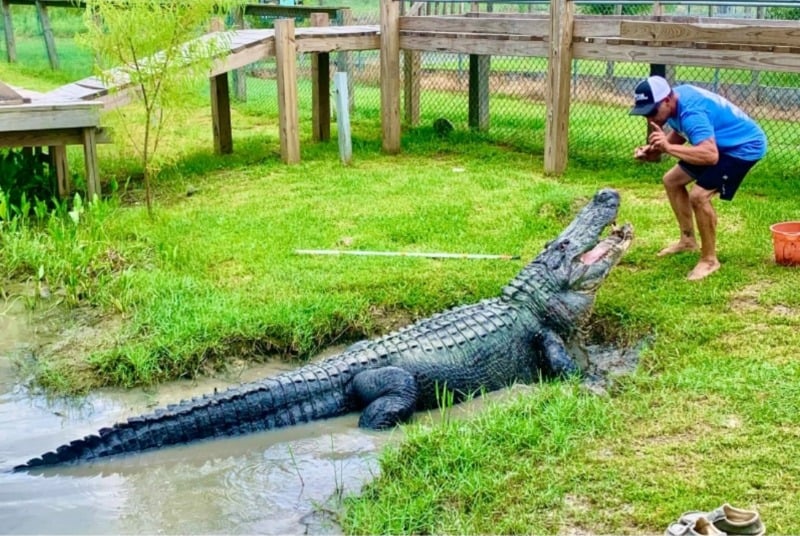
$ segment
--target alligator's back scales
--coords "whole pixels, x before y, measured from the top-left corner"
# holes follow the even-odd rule
[[[499,297],[445,311],[385,336],[356,343],[338,355],[288,373],[176,404],[101,430],[96,434],[71,442],[15,468],[19,470],[135,452],[212,437],[237,435],[292,425],[361,410],[360,427],[385,428],[407,420],[415,410],[435,407],[443,389],[453,393],[457,399],[540,378],[581,373],[568,349],[592,307],[595,290],[631,243],[632,229],[628,224],[601,241],[600,234],[616,217],[620,197],[612,190],[602,190],[581,210],[572,223],[507,285]]]

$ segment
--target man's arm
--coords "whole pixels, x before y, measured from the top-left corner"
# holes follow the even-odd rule
[[[653,130],[648,139],[650,146],[657,150],[671,155],[690,164],[705,165],[712,165],[717,163],[719,159],[719,152],[714,138],[709,138],[695,145],[685,145],[685,139],[672,130],[669,135],[665,134],[659,126],[651,122]],[[681,143],[673,143],[676,139],[673,135],[677,136]]]

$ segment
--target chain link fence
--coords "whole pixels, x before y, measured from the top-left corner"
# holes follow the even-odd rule
[[[649,75],[652,67],[646,63],[612,62],[578,59],[572,62],[570,133],[570,158],[587,159],[629,158],[633,146],[643,143],[647,128],[641,119],[627,116],[635,83]],[[758,121],[768,135],[770,148],[767,159],[779,159],[796,165],[800,141],[800,73],[774,72],[673,65],[665,73],[672,84],[689,83],[710,89],[730,99]],[[534,152],[544,152],[547,57],[492,56],[488,61],[489,117],[481,136]],[[440,52],[420,53],[420,122],[413,128],[432,129],[436,119],[444,118],[457,129],[469,130],[469,55]],[[681,2],[597,4],[589,0],[576,0],[576,14],[585,16],[650,15],[658,8],[663,15],[746,20],[800,20],[800,3],[786,1],[756,2],[732,1],[730,5]],[[349,73],[351,105],[351,122],[356,132],[360,125],[377,125],[380,120],[380,81],[379,51],[332,53],[331,66]],[[233,104],[241,113],[278,118],[275,60],[268,60],[250,65],[232,75]],[[549,3],[541,0],[478,2],[438,1],[414,2],[404,1],[401,9],[408,12],[414,5],[422,15],[458,15],[477,10],[483,13],[549,15]],[[330,24],[379,25],[379,3],[375,0],[305,0],[304,5],[349,8],[349,19],[335,18]],[[311,128],[311,56],[307,54],[297,56],[300,124]],[[56,37],[78,31],[82,23],[75,8],[50,10]],[[40,33],[33,6],[14,5],[18,32]],[[250,15],[240,21],[228,20],[230,27],[271,28],[274,18]],[[282,5],[300,4],[298,0],[279,0]],[[310,25],[308,20],[297,18],[297,27]],[[43,54],[44,48],[38,40],[35,54]]]
[[[652,67],[647,63],[615,62],[575,59],[572,65],[572,95],[570,121],[570,157],[581,159],[629,158],[633,147],[642,143],[646,136],[646,124],[640,119],[627,116],[636,82],[650,75]],[[719,93],[738,105],[760,123],[768,135],[770,144],[769,159],[796,160],[800,146],[800,73],[773,72],[687,66],[666,66],[668,78],[673,85],[688,83]],[[534,152],[544,151],[547,57],[492,56],[489,63],[490,118],[482,136]],[[423,52],[420,59],[420,121],[417,128],[432,129],[436,119],[445,118],[457,129],[469,129],[469,55],[439,52]],[[352,120],[355,128],[358,121],[378,121],[380,116],[379,51],[339,53],[332,61],[336,69],[346,69],[351,80]],[[791,3],[736,5],[662,4],[658,8],[663,15],[713,18],[789,20],[800,18],[800,5]],[[549,15],[549,4],[541,1],[492,3],[431,1],[422,3],[421,15],[457,15],[476,10],[501,14],[532,14]],[[247,70],[247,96],[242,110],[277,116],[273,61],[251,65]],[[652,15],[654,4],[583,4],[578,0],[575,14],[590,16],[619,15]],[[351,8],[353,25],[379,25],[378,3],[373,0],[340,0],[335,6]],[[301,102],[301,120],[310,119],[310,57],[298,57],[299,95]],[[251,18],[247,21],[248,27],[266,27],[271,22]],[[305,5],[323,4],[322,0],[306,0]],[[406,2],[402,9],[410,9],[412,3]],[[307,25],[306,21],[297,20],[298,26]],[[324,5],[329,6],[332,0],[325,0]]]

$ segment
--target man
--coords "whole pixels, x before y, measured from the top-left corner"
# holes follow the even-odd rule
[[[716,254],[716,234],[717,216],[710,200],[718,193],[722,200],[730,201],[747,173],[766,153],[766,136],[760,127],[740,109],[719,95],[691,85],[680,85],[672,88],[663,77],[651,76],[637,85],[635,91],[635,104],[629,114],[646,117],[651,129],[647,145],[635,149],[634,157],[641,160],[651,160],[665,153],[680,159],[663,177],[664,186],[680,230],[680,239],[659,252],[659,256],[697,250],[693,218],[696,222],[700,237],[700,260],[688,276],[688,280],[700,280],[719,269],[720,264]],[[689,191],[686,186],[693,181],[694,185]],[[671,130],[663,131],[664,125],[668,125]]]

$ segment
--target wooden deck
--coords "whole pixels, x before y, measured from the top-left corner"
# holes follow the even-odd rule
[[[65,146],[74,144],[83,146],[86,171],[87,193],[90,200],[101,193],[97,163],[96,144],[101,133],[98,127],[100,115],[100,104],[91,102],[57,102],[43,97],[33,96],[23,103],[0,105],[0,147],[30,147],[39,150],[43,147],[49,148],[49,156],[56,171],[59,194],[63,196],[70,194],[69,171]]]
[[[70,194],[69,175],[65,146],[71,144],[83,144],[89,199],[100,193],[96,147],[97,141],[107,141],[99,125],[100,109],[109,110],[129,102],[132,86],[123,68],[109,72],[110,83],[94,75],[26,99],[17,98],[9,89],[2,94],[0,109],[0,146],[47,148],[57,174],[60,195]],[[210,73],[212,115],[215,151],[228,154],[233,149],[230,119],[230,104],[228,94],[228,72],[267,58],[276,57],[279,49],[284,48],[284,57],[278,63],[289,64],[296,53],[312,53],[317,61],[324,60],[322,65],[328,66],[327,53],[342,51],[377,50],[380,46],[378,26],[328,26],[294,29],[293,20],[288,19],[275,26],[289,29],[281,37],[284,44],[276,43],[276,30],[242,30],[225,32],[229,48],[218,60]],[[316,76],[318,108],[324,112],[315,114],[315,132],[325,134],[330,132],[329,73],[319,71]],[[299,145],[296,126],[281,125],[282,158],[288,163],[299,161]],[[297,84],[292,68],[278,80],[283,86],[279,108],[283,110],[296,107],[296,101],[287,100],[293,93],[285,88]],[[201,39],[215,38],[216,33],[209,33]]]
[[[379,33],[379,26],[338,26],[299,28],[295,30],[295,44],[297,53],[327,53],[341,51],[376,50],[380,48]],[[226,32],[229,48],[213,68],[211,75],[215,76],[235,70],[265,59],[275,57],[275,29],[252,29]],[[105,83],[100,78],[93,76],[62,86],[45,94],[43,98],[55,101],[101,101],[106,109],[110,109],[128,102],[124,95],[113,95],[128,88],[127,76],[120,72],[115,74],[116,83]],[[217,35],[211,32],[206,38]]]

